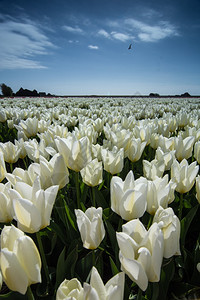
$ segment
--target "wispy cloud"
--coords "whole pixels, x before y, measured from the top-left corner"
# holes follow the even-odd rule
[[[139,39],[140,40],[146,42],[153,42],[166,38],[173,36],[178,36],[178,33],[176,29],[173,25],[166,21],[160,21],[158,24],[154,25],[150,25],[144,22],[139,21],[134,19],[125,19],[125,24],[129,26],[129,30],[133,31],[137,31],[137,35]]]
[[[125,42],[128,40],[134,39],[134,37],[128,33],[123,33],[115,31],[111,31],[110,33],[103,29],[102,29],[98,31],[98,35],[104,37],[108,39],[115,39],[120,41]]]
[[[119,40],[123,42],[127,42],[125,41],[129,40],[133,38],[131,35],[123,33],[113,31],[112,33],[111,31],[111,36],[115,39]]]
[[[107,25],[107,29],[101,29],[98,31],[98,35],[108,39],[115,39],[120,41],[125,42],[129,40],[136,40],[146,42],[155,42],[167,38],[174,36],[178,36],[179,34],[175,26],[167,21],[159,21],[155,22],[152,16],[157,14],[154,10],[147,10],[146,13],[146,19],[150,20],[147,22],[140,21],[136,19],[132,18],[128,18],[116,20],[109,20],[105,26]]]
[[[0,69],[38,69],[47,68],[42,63],[34,58],[38,55],[45,55],[49,53],[48,50],[49,48],[53,48],[54,46],[49,40],[47,36],[42,32],[39,26],[29,20],[17,20],[7,16],[0,15],[1,22],[0,27],[0,42],[1,40],[0,49]]]
[[[98,35],[102,36],[106,38],[110,38],[110,34],[106,31],[104,29],[101,29],[98,31]]]
[[[88,45],[88,48],[94,50],[98,50],[100,48],[98,46],[94,45]]]
[[[73,27],[66,25],[65,25],[61,27],[63,28],[63,29],[69,32],[73,33],[82,34],[84,32],[81,28],[77,26]]]

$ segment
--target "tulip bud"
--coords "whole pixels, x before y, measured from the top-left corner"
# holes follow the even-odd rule
[[[120,249],[119,254],[119,259],[121,263],[121,270],[125,272],[129,277],[132,280],[144,291],[146,290],[148,285],[148,281],[153,282],[158,282],[160,279],[160,273],[163,256],[164,242],[163,236],[162,232],[157,223],[152,224],[148,231],[146,230],[144,226],[139,219],[137,219],[128,222],[122,226],[122,232],[117,232],[117,241]]]
[[[128,221],[137,218],[141,217],[144,213],[146,209],[147,201],[147,181],[145,178],[141,178],[134,181],[134,176],[132,171],[130,171],[123,182],[121,178],[116,176],[112,177],[110,187],[111,185],[111,209],[116,213],[120,215],[123,219]]]
[[[2,151],[0,151],[0,183],[5,177],[7,172],[6,169],[4,158],[4,153],[3,155]]]
[[[39,178],[34,181],[33,187],[23,182],[17,182],[14,189],[10,189],[9,193],[12,200],[15,214],[15,218],[17,222],[18,227],[25,232],[33,233],[38,231],[43,228],[44,228],[50,224],[50,220],[51,214],[58,190],[58,186],[51,186],[45,190],[41,189]]]
[[[74,137],[75,136],[70,135],[66,138],[61,138],[57,137],[55,141],[58,149],[59,153],[63,155],[67,167],[77,172],[79,172],[88,162],[92,160],[91,149],[91,143],[88,138],[86,136],[79,139],[79,140]]]
[[[128,151],[127,149],[128,154],[127,154],[130,161],[134,162],[138,161],[141,157],[145,147],[147,143],[148,142],[144,141],[142,142],[140,138],[135,139],[133,138],[132,138],[129,143],[128,146]]]
[[[196,161],[188,165],[188,161],[185,159],[183,159],[180,163],[176,160],[175,159],[171,167],[171,177],[173,180],[177,185],[175,189],[177,192],[182,193],[186,193],[191,190],[195,182],[196,177],[199,169],[199,166],[197,166],[197,162]]]
[[[114,146],[112,151],[110,151],[107,149],[102,148],[101,151],[102,159],[104,167],[104,169],[108,172],[112,174],[116,174],[121,172],[123,168],[124,164],[124,149],[122,148],[119,150],[115,147]]]
[[[97,158],[90,162],[80,171],[82,178],[83,182],[87,185],[90,186],[94,186],[92,187],[99,185],[102,181],[103,177],[102,179],[103,173],[102,162],[98,162]]]
[[[180,221],[176,215],[174,213],[173,209],[169,207],[165,209],[160,206],[157,210],[154,217],[153,222],[154,224],[154,222],[158,223],[163,233],[164,239],[164,252],[163,256],[166,258],[169,258],[174,255],[180,255],[180,247],[179,243],[180,237]]]
[[[58,288],[56,295],[56,300],[63,300],[67,299],[80,300],[84,300],[83,295],[84,290],[80,282],[75,278],[74,278],[70,280],[66,280],[66,279],[62,282]]]
[[[87,299],[110,300],[114,299],[123,300],[124,290],[125,273],[121,272],[112,277],[104,286],[104,284],[96,268],[94,266],[91,273],[90,284],[84,283],[84,299]]]
[[[105,230],[102,218],[102,209],[101,207],[97,208],[93,207],[89,207],[85,212],[85,214],[82,210],[78,209],[75,209],[76,219],[77,217],[77,222],[81,237],[83,243],[83,247],[87,248],[88,249],[95,249],[99,246],[105,235]]]
[[[30,285],[41,281],[41,261],[39,253],[37,248],[33,241],[30,237],[25,235],[21,230],[13,226],[5,226],[1,233],[1,244],[0,263],[0,267],[2,272],[3,280],[6,284],[10,290],[16,291],[22,294],[26,293],[27,289]]]

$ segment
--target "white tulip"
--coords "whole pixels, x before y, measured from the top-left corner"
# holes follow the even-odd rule
[[[105,230],[102,218],[102,209],[101,207],[97,208],[93,207],[89,207],[85,212],[85,213],[81,210],[79,209],[75,209],[76,219],[77,217],[77,222],[84,248],[91,249],[95,249],[99,246],[105,235]]]

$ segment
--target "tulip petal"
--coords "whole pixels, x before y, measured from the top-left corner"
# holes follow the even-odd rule
[[[99,300],[99,297],[97,291],[90,285],[86,283],[85,282],[83,286],[84,290],[84,294],[83,299],[92,300]]]
[[[129,277],[132,281],[134,281],[144,292],[147,288],[148,284],[148,279],[146,274],[143,268],[140,263],[135,260],[125,258],[120,252],[119,257],[121,264],[121,270],[125,272]]]
[[[29,285],[34,283],[41,282],[41,273],[40,275],[41,267],[41,262],[40,255],[36,246],[32,239],[28,236],[24,235],[24,236],[17,239],[13,251],[16,255],[20,263],[20,264],[25,271],[28,279],[29,281]]]
[[[22,198],[26,199],[31,200],[32,196],[32,187],[26,183],[24,182],[17,182],[15,186],[16,191],[20,194]]]
[[[118,244],[121,252],[123,256],[124,256],[129,259],[135,259],[135,251],[137,250],[138,246],[135,242],[130,236],[123,232],[117,232],[116,235]]]
[[[18,293],[25,294],[28,286],[28,279],[24,270],[20,264],[17,257],[15,253],[11,252],[6,248],[5,248],[1,250],[0,258],[1,272],[2,270],[3,279],[10,290],[20,292]]]
[[[106,290],[107,298],[105,299],[110,300],[116,299],[114,300],[119,300],[123,299],[124,291],[125,278],[125,274],[124,272],[120,272],[114,276],[107,282],[105,286]]]
[[[106,290],[103,282],[96,268],[94,267],[93,266],[91,274],[90,285],[97,291],[99,298],[99,300],[105,300],[106,298]]]
[[[19,227],[22,231],[32,233],[39,231],[39,230],[41,226],[41,215],[40,213],[33,203],[25,199],[15,199],[13,202],[14,212],[15,210],[15,215],[18,225],[18,229]]]
[[[12,226],[4,226],[4,227],[1,233],[1,249],[6,248],[11,251],[13,250],[15,241],[18,238],[24,236],[24,232],[15,227],[16,226],[10,225]]]

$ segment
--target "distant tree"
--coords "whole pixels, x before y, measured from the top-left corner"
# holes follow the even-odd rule
[[[150,92],[149,97],[159,97],[161,96],[157,93],[151,93]]]
[[[4,97],[9,97],[13,95],[13,92],[11,88],[3,83],[1,85],[1,90]]]
[[[183,93],[185,94],[181,94],[181,97],[191,97],[191,95],[187,92]]]

